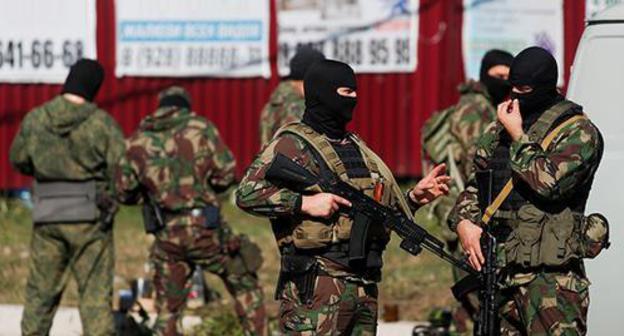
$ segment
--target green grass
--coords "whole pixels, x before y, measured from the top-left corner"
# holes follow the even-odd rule
[[[380,313],[383,313],[383,306],[389,304],[399,306],[401,319],[425,319],[432,307],[449,305],[452,301],[449,288],[451,283],[450,269],[445,263],[426,251],[417,257],[411,256],[399,248],[399,238],[394,236],[385,254],[383,278],[380,288]],[[24,299],[24,291],[28,270],[29,244],[32,228],[29,211],[14,201],[1,201],[0,208],[0,303],[21,303]],[[129,279],[144,276],[151,276],[145,270],[152,238],[144,234],[139,209],[135,207],[123,207],[117,217],[115,225],[116,266],[115,289],[127,288]],[[273,315],[277,312],[277,303],[272,299],[279,266],[278,252],[267,219],[250,216],[237,209],[229,198],[224,200],[224,217],[236,232],[244,233],[261,246],[265,262],[259,274],[260,279],[267,301],[269,313]],[[204,314],[211,316],[199,327],[215,330],[231,324],[231,300],[218,279],[214,276],[206,275],[208,284],[222,294],[222,299],[204,310]],[[77,298],[75,285],[71,280],[61,304],[75,306]],[[439,228],[421,213],[418,214],[419,221],[435,234],[439,234]],[[218,309],[222,305],[226,305],[229,310]],[[199,333],[208,329],[200,329]]]

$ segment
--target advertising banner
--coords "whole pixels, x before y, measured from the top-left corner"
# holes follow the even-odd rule
[[[96,58],[96,17],[95,0],[48,0],[44,1],[36,0],[0,0],[0,82],[27,83],[62,83],[67,75],[69,67],[82,57]]]
[[[310,45],[323,52],[327,58],[339,60],[348,63],[359,73],[414,72],[417,64],[418,20],[418,0],[277,0],[278,10],[279,75],[284,76],[289,74],[288,63],[300,45]]]
[[[511,0],[498,0],[494,1],[480,0],[464,0],[463,54],[466,73],[468,78],[478,79],[481,59],[487,51],[494,48],[506,50],[515,55],[520,51],[530,46],[540,46],[551,52],[559,64],[559,84],[563,83],[564,42],[563,0],[525,0],[521,1]]]
[[[226,77],[270,77],[270,70],[268,45],[269,29],[269,0],[239,0],[217,1],[193,0],[116,0],[116,73],[117,77],[128,76],[157,76],[176,77],[203,76]]]

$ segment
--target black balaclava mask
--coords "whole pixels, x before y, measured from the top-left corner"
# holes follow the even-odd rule
[[[346,133],[346,125],[352,120],[353,112],[357,102],[357,98],[342,96],[337,93],[337,88],[344,87],[357,90],[355,73],[349,65],[336,61],[328,60],[324,60],[314,64],[308,71],[304,79],[304,84],[306,111],[303,116],[303,122],[311,127],[316,131],[333,139],[342,139]]]
[[[61,93],[71,93],[82,97],[89,101],[93,101],[104,79],[104,69],[97,61],[89,59],[81,59],[71,66],[70,71],[63,86]]]
[[[301,46],[297,51],[293,58],[290,61],[290,74],[287,79],[296,80],[303,80],[308,69],[315,63],[320,61],[325,60],[325,56],[320,52],[310,47],[306,46]]]
[[[480,71],[480,82],[484,84],[491,98],[492,103],[496,106],[505,100],[509,95],[511,90],[511,86],[507,80],[489,76],[488,71],[495,66],[502,65],[510,67],[514,58],[510,53],[500,50],[494,49],[487,52],[482,59]]]
[[[556,86],[558,77],[558,70],[556,61],[552,55],[545,49],[538,47],[531,47],[522,51],[515,57],[510,70],[510,82],[514,87],[526,86],[530,86],[533,90],[529,93],[522,94],[514,92],[511,93],[511,99],[518,99],[521,112],[524,118],[539,115],[554,104],[559,97]]]

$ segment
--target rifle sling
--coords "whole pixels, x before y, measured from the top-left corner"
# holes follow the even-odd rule
[[[510,178],[509,180],[494,200],[486,209],[482,217],[482,222],[485,226],[489,223],[493,216],[510,194],[513,189],[513,178]],[[546,136],[541,143],[542,150],[546,150],[552,143],[559,134],[562,129],[570,125],[579,120],[587,118],[585,115],[577,115],[568,119],[559,125]]]

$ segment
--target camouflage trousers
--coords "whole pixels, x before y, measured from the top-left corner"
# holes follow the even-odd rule
[[[100,225],[84,223],[85,224],[62,224],[34,225],[31,243],[31,255],[24,308],[21,326],[23,335],[48,335],[55,314],[70,274],[74,277],[77,284],[79,299],[79,309],[84,335],[115,335],[112,311],[112,302],[114,259],[113,235],[111,231],[102,231]]]
[[[467,293],[466,298],[464,298],[454,306],[452,312],[454,329],[457,334],[468,335],[470,330],[474,325],[474,318],[479,308],[479,298],[477,292]],[[461,259],[466,258],[460,245],[458,239],[453,240],[447,240],[447,246],[450,252],[456,257],[461,260]],[[452,272],[454,283],[456,283],[465,277],[467,273],[455,267],[452,267]]]
[[[589,282],[585,277],[572,272],[567,273],[537,273],[535,279],[527,284],[506,289],[502,293],[503,304],[501,306],[501,325],[502,335],[530,335],[534,336],[547,335],[585,335],[587,330],[586,320],[589,303]]]
[[[329,276],[318,276],[315,283],[313,296],[310,302],[301,302],[296,286],[291,282],[286,283],[280,297],[280,329],[283,334],[292,335],[375,335],[377,327],[377,285],[364,285]]]
[[[217,275],[223,280],[228,291],[235,300],[235,310],[241,324],[247,335],[265,335],[267,331],[267,317],[263,299],[263,293],[258,283],[257,274],[243,269],[233,269],[228,265],[235,264],[240,255],[236,253],[237,245],[240,241],[239,236],[233,235],[226,231],[206,229],[198,225],[177,225],[168,227],[157,233],[151,257],[155,267],[154,283],[156,291],[156,307],[158,314],[155,326],[156,333],[163,335],[182,335],[181,320],[190,289],[190,281],[195,265],[199,265],[205,270]]]

